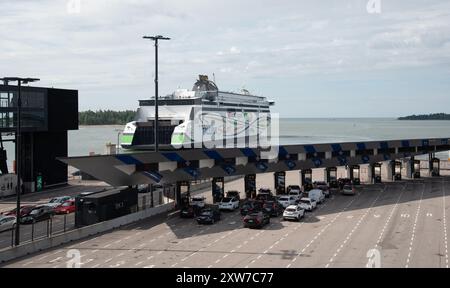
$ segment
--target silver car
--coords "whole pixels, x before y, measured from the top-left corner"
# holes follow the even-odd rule
[[[16,217],[12,216],[0,216],[0,232],[1,232],[12,229],[16,223]]]

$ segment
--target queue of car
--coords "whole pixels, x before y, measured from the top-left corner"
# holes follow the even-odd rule
[[[31,224],[42,221],[50,219],[53,215],[58,214],[67,214],[75,212],[75,201],[73,197],[67,196],[61,196],[50,199],[48,203],[35,205],[24,205],[20,207],[20,224]],[[0,232],[11,229],[13,225],[17,224],[16,214],[17,216],[17,210],[15,207],[14,209],[0,214]]]
[[[299,185],[289,185],[284,195],[274,196],[270,188],[264,187],[260,188],[255,198],[246,200],[241,203],[240,192],[233,190],[227,192],[217,205],[205,205],[205,197],[201,196],[195,196],[190,198],[190,204],[182,208],[179,215],[184,218],[194,218],[200,224],[213,224],[221,219],[221,211],[233,211],[240,209],[244,227],[253,228],[261,228],[271,222],[269,217],[278,217],[281,215],[283,220],[292,220],[299,221],[305,216],[306,212],[312,212],[318,205],[322,203],[331,196],[331,190],[327,183],[323,181],[318,181],[311,184],[309,188],[303,191]],[[339,182],[342,194],[355,194],[355,188],[344,180],[339,179]],[[62,204],[58,210],[64,209]]]

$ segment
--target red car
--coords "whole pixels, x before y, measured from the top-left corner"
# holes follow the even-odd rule
[[[24,205],[26,206],[21,206],[20,211],[20,215],[21,217],[26,216],[32,211],[35,206],[31,205]],[[14,209],[12,210],[7,212],[1,213],[2,215],[7,216],[16,216],[16,210],[18,209]]]
[[[59,206],[57,206],[54,210],[56,214],[67,214],[75,212],[75,202],[74,200],[70,200],[65,202]]]

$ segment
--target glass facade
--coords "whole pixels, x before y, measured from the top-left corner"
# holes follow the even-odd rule
[[[22,103],[21,116],[21,124],[24,131],[30,130],[31,131],[43,131],[47,130],[46,95],[47,97],[45,90],[24,87],[21,96]],[[17,98],[18,96],[17,87],[11,86],[0,86],[0,130],[5,131],[14,130],[16,126],[17,116]]]

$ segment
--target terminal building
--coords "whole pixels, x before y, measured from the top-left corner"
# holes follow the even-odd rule
[[[78,90],[72,90],[22,86],[21,91],[21,146],[18,150],[20,154],[22,179],[25,193],[38,191],[53,186],[66,184],[68,179],[67,165],[57,160],[57,157],[68,157],[68,130],[78,130]],[[15,139],[18,110],[17,104],[18,92],[18,87],[4,83],[0,87],[0,161],[1,179],[6,179],[12,183],[15,175],[15,165],[7,165],[13,159],[7,159],[8,153],[10,158],[15,152]],[[15,194],[14,188],[8,183],[1,183],[3,196],[8,193]],[[7,153],[6,149],[11,150]]]

